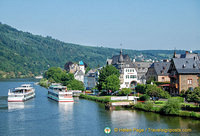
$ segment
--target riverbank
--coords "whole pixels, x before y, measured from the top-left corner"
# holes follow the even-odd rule
[[[200,119],[200,113],[198,112],[192,111],[182,110],[183,109],[188,106],[185,106],[181,105],[181,110],[176,111],[177,112],[170,113],[166,113],[164,112],[165,108],[164,110],[165,107],[164,106],[166,105],[154,104],[151,102],[147,102],[145,103],[138,103],[132,107],[135,109],[140,110],[148,112],[153,112],[158,113],[163,115],[172,116],[188,117],[199,119]]]
[[[133,102],[129,100],[125,100],[121,101],[117,100],[111,100],[111,97],[113,96],[94,96],[82,94],[81,93],[80,98],[81,98],[94,101],[99,102],[105,104],[105,109],[110,110],[118,110],[127,109],[131,109],[132,106],[133,108]]]
[[[136,104],[131,103],[128,105],[120,105],[114,106],[112,105],[116,105],[111,103],[119,102],[123,103],[124,102],[129,102],[127,101],[113,101],[109,98],[111,98],[111,96],[93,96],[81,94],[80,97],[81,98],[90,100],[98,102],[105,104],[105,108],[111,110],[116,110],[125,109],[130,110],[135,109],[144,111],[149,112],[159,113],[160,114],[170,116],[190,117],[193,118],[200,119],[200,114],[199,112],[183,110],[178,110],[177,112],[171,113],[167,113],[167,114],[163,112],[163,107],[165,106],[165,102],[160,101],[156,101],[154,104],[153,100],[151,103],[150,101],[143,103],[139,102]],[[182,104],[181,107],[183,109],[188,109],[185,107],[189,107],[189,105],[186,105]]]

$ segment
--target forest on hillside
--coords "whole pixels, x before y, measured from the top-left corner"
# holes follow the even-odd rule
[[[82,60],[92,68],[105,65],[106,63],[106,59],[118,54],[119,54],[120,49],[100,47],[95,47],[79,45],[70,43],[66,43],[53,38],[49,36],[43,37],[38,35],[34,35],[28,32],[20,31],[12,27],[5,24],[0,23],[0,78],[8,78],[25,77],[29,77],[39,75],[45,71],[50,67],[54,66],[63,68],[65,63],[69,61],[76,62]],[[124,49],[122,54],[128,54],[132,59],[136,58],[137,61],[149,59],[158,60],[170,58],[173,54],[174,50],[128,50]],[[182,49],[176,52],[179,53],[184,52]]]

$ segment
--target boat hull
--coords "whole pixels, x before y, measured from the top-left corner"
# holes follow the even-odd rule
[[[34,94],[29,96],[20,98],[14,97],[9,97],[8,95],[8,102],[22,102],[26,101],[35,97],[35,92]]]
[[[49,98],[58,102],[74,102],[73,97],[67,98],[62,98],[62,99],[55,96],[53,96],[49,94],[48,93],[48,98]]]

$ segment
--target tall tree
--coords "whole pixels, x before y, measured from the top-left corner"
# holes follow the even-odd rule
[[[106,78],[105,82],[106,86],[105,84],[106,89],[105,87],[106,90],[111,90],[113,92],[117,91],[118,89],[119,91],[120,86],[120,82],[119,77],[118,77],[115,75],[111,75]]]
[[[107,88],[106,85],[106,78],[112,75],[116,75],[116,76],[119,80],[119,74],[120,76],[119,72],[120,71],[113,66],[111,65],[106,65],[106,67],[103,67],[100,71],[98,82],[97,86],[98,90],[102,90]]]

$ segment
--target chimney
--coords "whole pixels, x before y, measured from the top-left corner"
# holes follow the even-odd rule
[[[184,52],[187,54],[189,54],[189,51]]]

